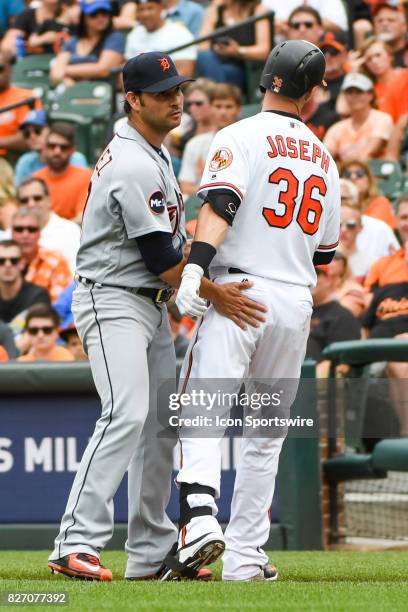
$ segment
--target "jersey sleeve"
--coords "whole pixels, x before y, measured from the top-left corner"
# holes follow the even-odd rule
[[[248,153],[244,144],[231,129],[227,128],[217,133],[213,140],[208,154],[202,179],[197,195],[200,199],[205,200],[210,191],[218,189],[229,190],[238,196],[241,203],[248,187],[249,173],[249,164]]]
[[[340,227],[340,216],[341,204],[339,178],[338,175],[337,170],[334,170],[330,178],[326,202],[327,210],[327,220],[319,244],[316,249],[316,253],[329,253],[335,250],[339,243]],[[332,166],[334,166],[334,162],[332,160]]]
[[[136,168],[133,164],[133,157],[126,160],[127,166],[123,178],[117,177],[119,187],[117,196],[128,238],[132,239],[150,233],[159,231],[173,233],[167,210],[167,194],[166,181],[157,164],[149,158],[145,160],[139,158]],[[126,161],[122,158],[120,162]]]

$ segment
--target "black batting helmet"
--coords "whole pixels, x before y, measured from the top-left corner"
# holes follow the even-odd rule
[[[263,93],[268,89],[277,94],[297,99],[313,87],[322,83],[326,65],[324,56],[321,50],[313,44],[303,40],[289,40],[281,43],[274,48],[269,55],[264,68],[260,84],[260,88]]]

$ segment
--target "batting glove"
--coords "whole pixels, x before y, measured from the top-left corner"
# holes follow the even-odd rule
[[[200,286],[203,273],[203,269],[199,266],[195,264],[187,264],[184,269],[182,275],[182,281],[176,297],[176,304],[179,310],[180,314],[199,317],[204,313],[207,308],[207,302],[197,294]]]

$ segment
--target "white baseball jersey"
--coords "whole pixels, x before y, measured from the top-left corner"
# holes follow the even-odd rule
[[[317,281],[313,261],[314,252],[332,252],[338,244],[340,225],[340,193],[338,172],[334,161],[324,146],[299,118],[287,113],[266,111],[222,129],[216,135],[211,145],[198,195],[204,200],[213,189],[226,189],[237,195],[241,203],[232,224],[210,267],[210,276],[214,277],[232,266],[250,274],[297,285],[314,286]],[[234,210],[235,205],[232,201],[230,205]]]

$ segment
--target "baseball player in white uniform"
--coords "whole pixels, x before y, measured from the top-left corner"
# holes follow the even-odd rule
[[[128,61],[123,70],[128,122],[118,131],[97,162],[89,188],[83,220],[81,242],[77,260],[77,285],[73,299],[73,311],[78,331],[89,358],[96,387],[101,399],[102,412],[77,472],[48,565],[52,570],[72,577],[108,581],[112,580],[112,572],[100,564],[100,554],[113,533],[113,497],[128,468],[129,505],[126,578],[131,579],[153,579],[158,577],[163,558],[177,540],[177,530],[164,512],[169,500],[174,439],[156,436],[159,429],[157,387],[160,380],[175,380],[175,353],[167,315],[166,302],[173,292],[170,286],[178,286],[184,265],[183,248],[185,241],[183,202],[167,150],[162,145],[164,138],[181,120],[183,97],[180,85],[189,79],[179,76],[169,55],[150,51]],[[263,319],[260,311],[265,309],[241,293],[250,283],[236,283],[222,288],[205,279],[203,283],[203,295],[243,326]],[[200,296],[192,300],[191,312],[199,316],[207,304]]]
[[[311,287],[316,283],[315,265],[331,262],[338,242],[340,225],[339,178],[335,163],[323,145],[300,119],[300,111],[315,87],[321,85],[325,69],[324,55],[316,46],[305,41],[286,41],[274,48],[267,61],[260,85],[265,94],[261,113],[220,130],[212,143],[198,194],[203,200],[194,241],[176,301],[181,312],[188,312],[197,295],[202,275],[208,270],[210,277],[220,284],[246,278],[254,282],[247,295],[267,306],[266,321],[243,331],[209,307],[202,318],[183,365],[181,376],[182,393],[192,394],[202,380],[223,379],[223,391],[239,392],[242,379],[292,380],[288,407],[295,397],[306,346],[312,309]],[[212,437],[208,432],[192,435],[181,419],[190,413],[183,407],[180,418],[181,468],[177,477],[180,490],[180,520],[179,547],[175,557],[168,555],[162,580],[171,580],[182,576],[190,578],[204,565],[212,562],[224,552],[222,578],[229,581],[276,580],[277,572],[261,547],[268,539],[270,524],[269,516],[280,452],[285,435],[243,438],[232,503],[230,521],[224,536],[216,517],[216,500],[220,495],[221,437],[216,426]]]

